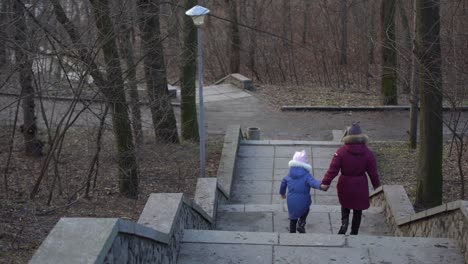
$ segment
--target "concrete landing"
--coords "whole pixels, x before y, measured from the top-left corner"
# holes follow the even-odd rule
[[[221,207],[217,214],[216,225],[216,230],[260,232],[268,232],[289,233],[289,222],[287,210],[287,206],[269,205],[258,205],[247,204],[243,205],[235,205],[232,207],[228,205]],[[307,220],[306,229],[306,233],[329,234],[336,234],[341,224],[341,215],[339,206],[330,206],[326,207],[318,206],[312,206]],[[382,214],[382,209],[374,207],[369,210],[364,211],[360,230],[360,234],[381,236],[384,235],[390,235],[390,230]]]
[[[353,236],[309,234],[259,233],[198,230],[185,230],[178,262],[179,264],[192,263],[250,263],[254,264],[269,263],[351,263],[426,263],[464,263],[463,257],[459,252],[457,245],[452,240],[441,238],[376,237],[372,236]]]

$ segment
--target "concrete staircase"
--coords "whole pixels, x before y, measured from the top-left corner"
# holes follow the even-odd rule
[[[454,239],[439,238],[392,237],[383,212],[383,208],[373,206],[364,212],[359,236],[336,235],[341,222],[340,208],[336,195],[336,179],[328,192],[312,190],[313,203],[307,221],[306,234],[290,234],[287,206],[278,194],[280,180],[286,175],[290,158],[296,150],[306,149],[313,167],[315,179],[321,180],[337,147],[336,146],[304,145],[294,142],[289,146],[258,142],[251,144],[244,140],[239,147],[229,203],[218,206],[215,230],[185,230],[178,259],[178,264],[193,263],[253,263],[258,264],[269,263],[464,263],[464,259]]]

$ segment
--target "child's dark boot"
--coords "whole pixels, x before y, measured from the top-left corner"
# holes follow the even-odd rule
[[[305,231],[305,227],[306,223],[305,220],[300,219],[298,220],[298,224],[297,231],[300,233],[306,233]]]
[[[290,229],[289,227],[290,233],[296,233],[296,230],[297,220],[290,220]]]

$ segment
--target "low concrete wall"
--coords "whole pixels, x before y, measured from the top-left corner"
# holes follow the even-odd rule
[[[194,198],[194,204],[198,205],[202,211],[206,213],[210,219],[216,219],[217,205],[217,191],[218,193],[217,178],[199,178],[197,181],[196,190]]]
[[[215,82],[215,84],[228,83],[229,83],[242,89],[250,91],[255,91],[255,87],[253,84],[252,80],[243,75],[239,73],[232,73]]]
[[[217,178],[198,178],[194,200],[189,200],[181,193],[154,193],[150,195],[137,223],[115,218],[62,218],[52,230],[31,259],[29,263],[172,263],[176,263],[182,237],[185,229],[211,229],[214,225],[218,204],[224,204],[229,198],[231,186],[234,175],[235,163],[239,142],[243,138],[239,125],[228,126]]]
[[[218,181],[218,186],[220,190],[224,195],[228,200],[231,192],[232,181],[235,173],[235,163],[239,145],[240,140],[242,140],[242,132],[239,125],[229,125],[226,131],[222,153],[219,165],[217,177]]]
[[[371,194],[371,205],[383,207],[386,219],[394,236],[429,237],[437,237],[450,238],[456,240],[465,258],[465,263],[468,263],[468,201],[459,200],[445,204],[417,213],[416,214],[403,187],[398,185],[394,186],[384,185]]]

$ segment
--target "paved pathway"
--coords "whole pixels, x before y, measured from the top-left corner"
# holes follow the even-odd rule
[[[335,129],[343,129],[353,121],[360,121],[363,128],[372,140],[399,140],[406,141],[409,127],[409,111],[375,112],[355,112],[351,111],[345,112],[323,112],[319,111],[305,112],[282,112],[269,106],[254,92],[243,91],[231,84],[225,84],[205,87],[205,120],[208,134],[224,134],[226,127],[230,124],[240,124],[244,132],[249,127],[260,127],[263,139],[311,140],[331,140],[333,136],[331,131]],[[468,120],[468,112],[464,112],[462,120]],[[444,112],[444,119],[449,120],[449,114]],[[448,135],[450,131],[444,127],[444,134]],[[175,113],[180,113],[178,108]]]
[[[247,92],[229,84],[218,85],[205,87],[205,124],[208,134],[223,134],[228,124],[240,124],[244,132],[249,127],[260,127],[262,138],[273,139],[319,140],[331,140],[333,129],[343,129],[353,121],[360,121],[363,128],[372,140],[407,140],[408,121],[409,111],[383,112],[283,112],[273,109],[260,99],[255,92]],[[74,124],[75,126],[94,127],[99,125],[99,118],[104,108],[101,103],[93,103],[88,109],[84,110]],[[43,103],[50,123],[56,123],[66,114],[71,102],[67,101],[60,101],[44,100]],[[0,96],[0,115],[1,125],[7,125],[13,122],[16,106],[14,97]],[[142,106],[142,120],[144,128],[151,132],[152,126],[150,112],[147,106]],[[179,121],[180,113],[180,107],[174,107],[176,117]],[[37,114],[40,126],[44,126],[42,120],[42,115]],[[82,109],[83,105],[79,103],[76,107],[75,113]],[[463,119],[468,120],[468,113],[465,111]],[[22,117],[20,113],[18,123],[22,124]],[[444,113],[444,118],[448,120],[448,113]],[[449,130],[445,128],[443,133],[448,134]],[[109,115],[107,123],[112,124]]]

